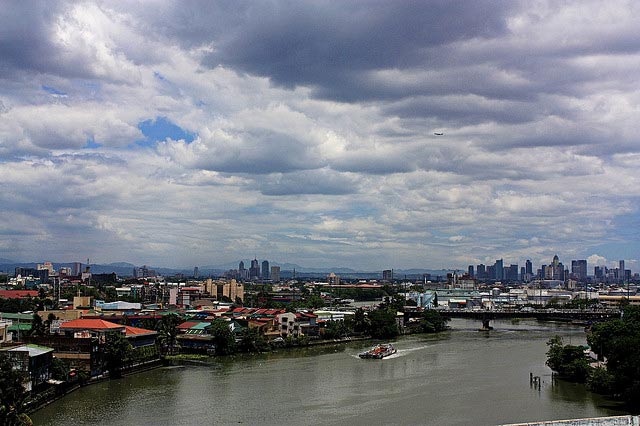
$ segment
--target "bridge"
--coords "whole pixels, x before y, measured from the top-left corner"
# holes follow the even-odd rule
[[[461,318],[476,319],[482,321],[483,329],[490,330],[490,321],[497,319],[522,319],[531,318],[546,321],[561,321],[568,322],[572,321],[591,322],[598,322],[616,318],[620,318],[621,312],[619,309],[582,310],[578,309],[547,309],[515,310],[478,310],[456,309],[437,310],[441,315],[448,318]],[[420,316],[420,311],[413,311],[405,312],[405,320],[412,318],[416,318]]]

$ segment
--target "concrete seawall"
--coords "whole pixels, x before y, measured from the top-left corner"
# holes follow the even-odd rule
[[[504,425],[502,426],[640,426],[640,416],[634,416],[628,415],[626,416],[618,416],[606,417],[590,418],[563,420],[521,423]]]

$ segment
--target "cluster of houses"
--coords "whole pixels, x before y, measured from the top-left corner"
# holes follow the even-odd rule
[[[160,356],[159,325],[165,315],[175,315],[179,318],[175,338],[178,347],[185,352],[210,353],[215,350],[214,337],[211,332],[213,322],[224,322],[239,342],[245,329],[254,329],[269,342],[281,342],[290,337],[295,338],[303,336],[318,338],[322,337],[324,324],[329,320],[340,320],[353,313],[340,311],[288,312],[282,309],[235,307],[230,304],[217,303],[203,306],[170,310],[144,306],[138,303],[122,302],[105,303],[86,297],[75,297],[72,306],[67,309],[40,311],[36,313],[46,328],[37,334],[32,331],[33,313],[0,313],[0,350],[9,356],[16,368],[29,373],[25,387],[30,390],[35,389],[47,382],[51,383],[50,367],[54,358],[64,361],[72,374],[82,371],[94,378],[106,374],[105,346],[110,334],[118,334],[127,339],[133,349],[129,366],[158,361]]]

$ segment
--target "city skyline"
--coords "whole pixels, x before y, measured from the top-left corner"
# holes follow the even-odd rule
[[[47,1],[26,4],[15,1],[3,7],[0,63],[0,258],[134,263],[171,267],[233,263],[255,252],[309,267],[349,267],[362,270],[459,267],[495,263],[549,262],[557,253],[567,266],[575,258],[610,267],[623,258],[627,269],[640,271],[640,138],[636,73],[640,52],[640,5],[624,1],[518,2],[249,2],[157,3]]]

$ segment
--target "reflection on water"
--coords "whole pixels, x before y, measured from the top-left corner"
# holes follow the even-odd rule
[[[584,343],[584,331],[568,325],[521,321],[517,323],[495,321],[495,330],[489,333],[478,332],[478,322],[454,319],[451,331],[438,335],[402,337],[393,343],[399,353],[382,360],[362,360],[356,355],[371,346],[371,342],[354,342],[349,344],[288,350],[254,356],[243,355],[214,359],[209,365],[183,368],[164,368],[84,388],[41,410],[32,416],[36,425],[78,424],[141,425],[266,424],[370,425],[375,424],[492,424],[619,414],[606,407],[606,401],[585,391],[583,386],[560,382],[552,383],[549,369],[544,365],[547,340],[556,333],[575,344]],[[542,377],[540,390],[529,385],[529,373]]]

